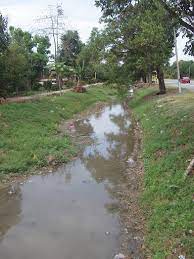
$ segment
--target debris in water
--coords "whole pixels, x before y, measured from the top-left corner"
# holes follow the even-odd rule
[[[134,96],[134,91],[135,90],[131,89],[129,91],[130,96]]]
[[[70,131],[75,132],[75,126],[73,122],[71,123],[70,123],[68,127]]]
[[[134,162],[133,158],[129,158],[127,161],[127,163],[131,166],[133,166],[135,164],[135,160]]]
[[[8,193],[9,195],[13,195],[15,193],[15,189],[14,186],[11,186],[10,191]]]
[[[90,182],[86,180],[83,180],[82,183],[87,184],[91,183]]]
[[[110,234],[110,232],[105,232],[105,233],[108,237]]]
[[[54,157],[56,156],[49,155],[47,158],[48,165],[49,164],[54,164],[56,158]]]
[[[122,254],[120,253],[113,258],[115,259],[124,259],[126,257]]]
[[[128,229],[126,227],[124,230],[127,235],[128,233]]]

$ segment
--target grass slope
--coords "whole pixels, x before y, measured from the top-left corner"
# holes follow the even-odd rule
[[[28,170],[35,167],[39,167],[47,165],[47,157],[50,155],[56,157],[59,162],[66,162],[74,152],[70,139],[67,136],[61,137],[57,134],[58,126],[61,121],[62,120],[71,118],[72,116],[98,101],[108,101],[115,92],[107,87],[95,87],[90,89],[89,89],[87,93],[81,94],[70,92],[60,97],[46,97],[34,102],[19,104],[9,104],[0,106],[0,177],[13,173],[23,173]]]
[[[134,111],[136,116],[141,122],[143,130],[143,155],[145,167],[145,190],[142,199],[143,205],[147,214],[148,227],[146,241],[152,255],[151,258],[178,258],[179,255],[187,255],[187,258],[194,258],[194,235],[190,232],[194,230],[194,196],[194,177],[184,175],[189,162],[188,160],[194,158],[194,93],[189,93],[182,95],[171,95],[163,97],[156,97],[150,98],[147,96],[155,91],[152,89],[144,89],[138,91],[134,99],[130,104]]]

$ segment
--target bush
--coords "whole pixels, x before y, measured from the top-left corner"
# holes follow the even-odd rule
[[[49,91],[52,91],[53,85],[52,86],[52,81],[47,81],[45,84],[45,89]]]
[[[67,81],[65,84],[65,85],[67,88],[71,88],[75,86],[77,84],[75,82],[71,81]]]
[[[32,90],[37,91],[38,91],[42,88],[42,84],[36,82],[32,87]]]

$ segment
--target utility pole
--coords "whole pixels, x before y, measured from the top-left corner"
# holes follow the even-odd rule
[[[180,71],[179,62],[178,51],[177,40],[176,31],[174,27],[174,36],[175,48],[176,56],[177,70],[177,75],[178,83],[179,93],[183,93],[182,92],[180,81]]]
[[[41,17],[35,20],[39,23],[39,28],[38,30],[40,34],[45,35],[52,38],[52,42],[54,46],[54,58],[55,68],[58,61],[59,53],[59,42],[60,38],[59,37],[63,35],[65,32],[65,24],[64,19],[65,21],[63,6],[62,8],[62,4],[59,4],[55,5],[49,5],[48,8],[49,8],[46,15]],[[60,92],[61,92],[62,88],[60,74],[56,73],[56,80],[57,80]]]
[[[49,10],[48,10],[46,15],[36,19],[36,22],[39,23],[39,28],[38,30],[40,34],[49,36],[50,37],[51,36],[53,41],[54,47],[54,56],[55,62],[56,64],[59,52],[59,36],[65,33],[64,11],[62,7],[62,4],[58,4],[56,5],[50,5],[48,6]]]

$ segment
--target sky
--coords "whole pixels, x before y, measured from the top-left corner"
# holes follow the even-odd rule
[[[45,15],[46,15],[48,9],[48,5],[56,5],[57,3],[62,4],[64,11],[66,29],[74,29],[79,31],[81,38],[84,42],[88,39],[91,31],[93,27],[103,27],[99,23],[99,19],[101,15],[99,10],[94,5],[94,0],[61,0],[58,2],[54,0],[30,0],[32,1],[26,0],[0,0],[0,10],[3,14],[8,16],[9,25],[13,25],[17,27],[20,27],[26,30],[30,31],[35,32],[35,30],[38,26],[35,20]]]
[[[98,23],[101,15],[99,8],[98,10],[94,5],[94,0],[59,0],[59,3],[55,0],[0,0],[0,10],[3,14],[8,16],[9,24],[32,32],[36,32],[36,30],[40,25],[35,20],[47,14],[48,10],[48,5],[56,5],[57,3],[62,4],[64,10],[65,22],[65,26],[67,30],[69,29],[78,30],[81,38],[85,43],[90,35],[90,33],[93,27],[97,27],[102,28],[102,24]],[[185,40],[180,37],[179,36],[178,41],[179,59],[188,60],[192,59],[192,57],[184,55],[183,51],[185,43]],[[171,60],[171,63],[176,60],[174,56]]]

